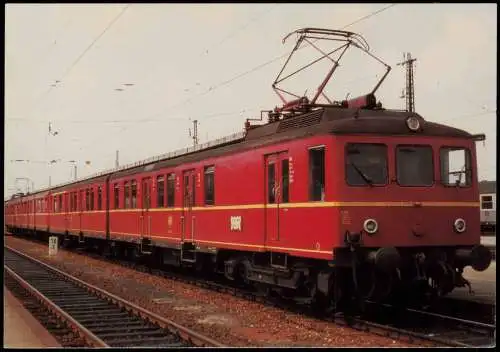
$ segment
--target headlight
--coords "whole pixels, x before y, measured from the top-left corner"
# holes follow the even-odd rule
[[[414,116],[411,116],[406,119],[406,124],[408,128],[412,131],[416,131],[419,130],[420,126],[420,122],[418,118]]]
[[[365,231],[369,234],[373,234],[377,232],[378,228],[378,224],[376,220],[372,219],[368,219],[366,220],[365,221],[363,227]]]
[[[466,229],[466,224],[465,220],[464,220],[460,218],[456,219],[454,223],[454,227],[455,231],[459,233],[463,233]]]

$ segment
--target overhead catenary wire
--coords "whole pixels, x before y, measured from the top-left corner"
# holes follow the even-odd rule
[[[254,22],[258,21],[265,15],[273,11],[278,4],[274,4],[274,5],[261,12],[253,17],[243,25],[232,31],[221,40],[215,44],[204,49],[194,58],[198,59],[206,55],[215,48],[221,45],[228,40],[236,35],[237,33],[242,31],[248,27]],[[146,75],[146,78],[140,83],[143,85],[147,82],[153,77],[158,77],[153,75],[155,71],[156,66],[153,66]],[[195,83],[188,88],[183,91],[189,91],[195,87],[199,85],[199,83]]]
[[[61,33],[64,34],[66,30],[72,22],[72,19],[67,20],[59,32],[55,37],[55,39],[53,43],[52,41],[44,55],[43,53],[41,56],[45,58],[39,61],[41,62],[46,61],[54,49],[57,45],[57,41]]]
[[[199,56],[201,56],[205,54],[207,54],[216,47],[220,46],[221,45],[228,40],[237,34],[237,33],[242,31],[253,23],[260,19],[265,15],[266,15],[275,9],[278,5],[279,4],[273,4],[273,5],[269,7],[263,11],[259,12],[258,14],[254,16],[248,21],[243,25],[239,27],[235,30],[230,33],[221,40],[209,48],[205,49],[201,52]]]
[[[126,5],[108,24],[100,33],[84,50],[69,67],[65,70],[61,76],[57,81],[62,82],[67,76],[81,60],[89,51],[104,35],[118,20],[125,12],[131,5]],[[48,89],[43,92],[35,102],[29,109],[28,115],[32,115],[31,114],[37,106],[40,101],[49,94],[53,89],[55,85],[49,85]]]
[[[120,119],[116,120],[58,120],[54,119],[48,120],[33,120],[25,118],[6,118],[5,120],[14,122],[23,121],[31,123],[40,123],[45,124],[51,122],[51,123],[68,124],[133,124],[140,123],[161,122],[180,121],[184,121],[187,119],[178,117],[180,118],[157,119],[153,119],[121,120]],[[256,111],[256,109],[240,109],[235,111],[214,113],[203,115],[198,116],[197,118],[208,119],[221,116],[234,115],[240,113],[248,112],[252,111]]]
[[[187,103],[198,97],[211,93],[217,89],[229,84],[237,80],[261,69],[289,55],[289,51],[283,54],[265,62],[257,66],[235,76],[227,80],[223,81],[219,83],[214,86],[210,86],[206,91],[196,94],[189,98],[172,106],[168,107],[160,112],[154,114],[149,117],[155,117],[161,115],[170,110],[174,109]],[[392,4],[362,17],[340,28],[341,29],[345,29],[355,24],[374,16],[395,6],[399,4]],[[301,48],[304,48],[308,45],[305,45]]]
[[[172,106],[168,107],[160,112],[152,114],[142,119],[143,120],[148,120],[162,115],[168,111],[176,108],[190,102],[196,98],[201,96],[206,95],[214,91],[219,88],[229,84],[258,70],[266,66],[283,58],[290,54],[287,52],[274,58],[236,76],[222,82],[221,82],[214,86],[210,86],[206,91],[196,94],[189,98]],[[391,4],[366,15],[358,19],[343,26],[341,29],[345,29],[353,25],[372,17],[377,15],[384,11],[397,5],[398,4]],[[129,128],[125,127],[118,133],[121,133]]]

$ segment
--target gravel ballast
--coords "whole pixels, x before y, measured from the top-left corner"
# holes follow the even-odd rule
[[[216,292],[188,284],[135,270],[94,258],[60,249],[56,256],[48,256],[48,245],[33,242],[7,235],[4,242],[9,246],[53,266],[89,283],[108,291],[153,312],[229,346],[281,346],[396,347],[415,346],[410,344],[321,321],[233,296],[229,294]]]

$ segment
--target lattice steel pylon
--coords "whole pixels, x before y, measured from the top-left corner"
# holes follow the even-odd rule
[[[189,135],[193,140],[193,146],[197,146],[199,141],[198,136],[198,120],[193,120],[193,133],[191,133],[191,129],[189,129]]]
[[[403,55],[404,62],[396,64],[402,66],[406,66],[406,86],[405,91],[402,97],[406,98],[406,110],[410,112],[415,112],[415,102],[414,81],[414,77],[413,64],[416,60],[415,58],[411,58],[411,53],[407,53]]]

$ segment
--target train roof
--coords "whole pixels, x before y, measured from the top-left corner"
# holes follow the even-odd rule
[[[376,110],[370,110],[343,108],[323,108],[307,113],[251,128],[243,138],[226,143],[199,150],[194,150],[183,155],[173,156],[151,163],[112,173],[111,180],[143,172],[153,171],[167,167],[172,167],[184,163],[194,162],[237,152],[304,137],[325,134],[368,134],[391,135],[413,135],[417,134],[407,128],[406,119],[411,116],[418,118],[423,128],[418,134],[424,136],[450,137],[461,138],[472,138],[473,136],[465,131],[436,123],[428,122],[416,113],[401,111],[380,109]]]
[[[313,111],[266,124],[253,126],[247,131],[238,133],[206,143],[153,157],[117,168],[104,171],[76,181],[72,181],[32,193],[29,195],[39,195],[44,192],[58,192],[77,186],[98,182],[103,182],[108,177],[114,179],[139,173],[157,170],[166,167],[170,167],[189,162],[193,162],[276,143],[308,136],[326,134],[368,134],[391,135],[413,135],[464,138],[470,138],[474,137],[465,131],[433,122],[425,121],[418,113],[397,110],[348,108],[332,106],[319,108]],[[413,116],[420,120],[422,128],[420,132],[414,132],[409,130],[406,124],[406,118]]]

